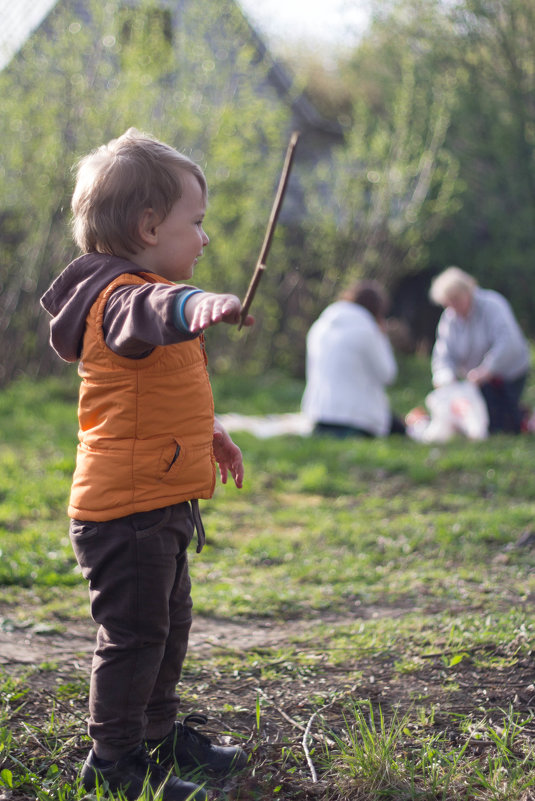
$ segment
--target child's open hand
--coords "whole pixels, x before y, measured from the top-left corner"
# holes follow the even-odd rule
[[[219,294],[203,292],[191,296],[186,302],[185,309],[185,314],[189,324],[190,332],[196,333],[210,326],[223,322],[230,324],[239,324],[241,308],[241,301],[233,294]],[[249,326],[253,324],[254,318],[248,315],[243,325]]]
[[[237,445],[232,440],[227,432],[219,421],[215,420],[214,425],[213,448],[215,458],[219,465],[222,483],[226,484],[229,472],[234,480],[236,487],[241,488],[243,483],[244,469],[241,451]]]

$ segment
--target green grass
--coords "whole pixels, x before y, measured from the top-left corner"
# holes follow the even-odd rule
[[[202,505],[208,543],[202,555],[190,554],[196,615],[252,633],[263,627],[273,635],[268,646],[222,639],[205,657],[190,651],[181,691],[185,710],[204,709],[244,740],[252,756],[251,771],[232,790],[232,798],[349,801],[391,799],[527,801],[534,797],[535,775],[533,704],[535,558],[529,534],[535,531],[534,437],[499,436],[477,444],[458,439],[444,445],[423,445],[402,439],[341,441],[284,436],[263,441],[239,432],[234,437],[244,453],[246,478],[243,490],[218,486],[213,500]],[[0,394],[0,628],[69,634],[71,626],[87,619],[87,591],[70,550],[65,513],[76,443],[75,376],[34,383],[22,379]],[[16,801],[34,798],[70,801],[84,797],[77,783],[77,767],[88,749],[85,727],[88,675],[75,667],[69,672],[46,659],[34,669],[7,662],[0,673],[0,794]],[[276,374],[257,378],[215,377],[216,410],[256,414],[298,410],[303,385]],[[392,392],[393,407],[402,414],[421,402],[429,388],[428,361],[409,357],[400,363],[400,380]],[[216,798],[229,798],[221,785]]]

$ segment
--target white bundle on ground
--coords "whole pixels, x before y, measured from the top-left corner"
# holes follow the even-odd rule
[[[303,436],[308,436],[312,432],[313,424],[304,415],[297,413],[274,414],[263,416],[251,416],[229,413],[216,415],[227,431],[246,431],[260,438],[268,438],[281,435],[292,434]]]
[[[430,417],[425,420],[421,418],[412,425],[408,426],[407,433],[414,439],[424,442],[445,442],[451,439],[455,434],[460,434],[472,440],[481,440],[487,438],[489,421],[487,407],[481,392],[475,384],[467,381],[459,381],[437,388],[427,395],[426,402]]]

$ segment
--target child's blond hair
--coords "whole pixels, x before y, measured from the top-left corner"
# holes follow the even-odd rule
[[[182,195],[181,173],[185,171],[195,175],[200,185],[205,200],[207,192],[206,179],[200,167],[190,159],[173,148],[131,127],[123,135],[96,149],[77,163],[77,178],[72,200],[74,240],[84,253],[98,252],[121,256],[138,252],[142,245],[137,231],[143,210],[151,208],[161,220],[165,219],[174,204]]]

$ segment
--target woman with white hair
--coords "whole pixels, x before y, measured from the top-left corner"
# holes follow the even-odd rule
[[[522,415],[519,404],[529,368],[530,358],[528,343],[522,333],[508,301],[497,292],[480,288],[474,278],[453,265],[436,277],[431,286],[430,299],[445,308],[438,324],[436,341],[433,349],[431,362],[434,387],[439,387],[457,380],[467,380],[479,386],[488,408],[489,416],[489,432],[503,431],[517,433],[521,430]]]

